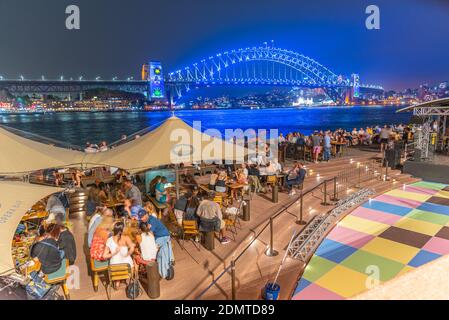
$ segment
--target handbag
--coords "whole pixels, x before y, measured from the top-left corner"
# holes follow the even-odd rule
[[[134,277],[132,278],[131,278],[129,283],[127,287],[126,288],[126,295],[128,299],[130,299],[134,300],[139,297],[142,293],[142,291],[140,285],[139,280]]]
[[[52,286],[46,283],[43,277],[40,272],[33,271],[30,275],[31,280],[30,281],[25,287],[27,295],[30,300],[39,300],[43,299],[48,292],[49,292],[52,287]]]

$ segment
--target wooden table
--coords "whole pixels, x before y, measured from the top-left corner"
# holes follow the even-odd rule
[[[344,152],[344,148],[346,147],[346,143],[344,142],[339,142],[333,141],[331,142],[332,148],[332,155],[337,156],[337,146],[340,146],[340,150],[338,154],[340,157],[343,156]]]

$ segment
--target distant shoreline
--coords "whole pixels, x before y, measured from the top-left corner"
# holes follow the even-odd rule
[[[256,108],[244,107],[222,108],[206,108],[198,109],[186,108],[169,110],[169,109],[152,110],[132,109],[114,109],[104,110],[100,109],[96,110],[95,109],[89,110],[73,110],[51,111],[14,111],[10,112],[0,111],[0,115],[19,115],[23,114],[27,115],[34,114],[45,114],[68,113],[87,113],[91,112],[98,113],[117,113],[140,112],[144,113],[151,112],[166,112],[189,111],[203,111],[244,110],[252,111],[259,110],[271,110],[280,109],[284,110],[289,109],[295,109],[302,110],[306,109],[329,108],[343,108],[364,107],[368,108],[381,107],[389,108],[387,107],[397,107],[401,106],[405,107],[408,105],[381,105],[376,105],[328,105],[306,106],[298,106],[276,107],[266,107]]]

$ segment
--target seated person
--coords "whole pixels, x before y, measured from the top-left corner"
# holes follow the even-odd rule
[[[149,229],[148,224],[140,223],[139,226],[141,234],[137,238],[137,242],[139,245],[140,252],[140,256],[144,264],[152,261],[156,261],[157,255],[158,250],[154,235]]]
[[[156,184],[155,189],[156,194],[155,195],[156,200],[160,203],[167,203],[167,197],[168,193],[165,187],[165,186],[167,183],[167,178],[165,177],[161,177],[160,182]]]
[[[187,220],[196,220],[199,218],[196,214],[197,209],[200,203],[200,202],[197,196],[198,192],[196,189],[196,193],[195,190],[191,193],[191,196],[186,198],[188,199],[186,210],[184,215],[184,219]]]
[[[264,191],[264,189],[260,181],[260,172],[256,164],[251,164],[248,170],[248,172],[251,183],[254,187],[256,193]]]
[[[62,221],[57,221],[57,222],[60,227],[60,234],[58,238],[58,246],[61,251],[62,249],[64,253],[64,257],[68,260],[69,264],[70,265],[74,265],[76,259],[77,253],[75,240],[73,235],[71,231],[63,225],[62,226]]]
[[[187,206],[188,198],[192,196],[192,194],[189,190],[186,194],[180,196],[180,198],[175,201],[174,208],[174,213],[178,223],[178,225],[182,226],[182,223],[183,219]]]
[[[215,169],[213,173],[210,176],[209,187],[208,185],[209,190],[215,190],[215,188],[218,177],[219,172],[218,169]]]
[[[155,197],[156,195],[156,185],[160,182],[161,178],[159,175],[152,179],[149,185],[149,190],[150,196]]]
[[[226,183],[227,179],[227,175],[226,171],[220,171],[220,172],[217,179],[215,187],[215,191],[223,193],[227,192]]]
[[[41,265],[41,270],[43,273],[48,275],[57,271],[61,268],[64,253],[59,249],[58,242],[59,235],[61,230],[59,225],[53,223],[46,226],[44,224],[40,226],[39,235],[36,242],[32,246],[30,250],[30,257],[39,261]]]
[[[215,195],[212,191],[205,200],[201,201],[197,210],[197,214],[200,220],[199,226],[200,232],[208,232],[212,231],[219,232],[220,240],[221,244],[226,244],[230,242],[230,239],[224,236],[224,232],[226,225],[223,219],[222,213],[221,209],[219,205],[213,201]]]
[[[289,171],[286,178],[285,183],[286,186],[289,191],[289,195],[293,195],[296,193],[293,189],[294,184],[295,185],[300,185],[302,184],[304,180],[306,175],[306,171],[303,167],[301,163],[296,163],[293,168]]]
[[[114,221],[112,215],[103,217],[100,223],[96,229],[93,235],[90,247],[90,257],[95,260],[101,261],[106,260],[103,256],[104,251],[107,241],[112,234],[112,230]]]
[[[123,234],[124,228],[125,227],[123,221],[118,221],[114,224],[112,232],[114,234],[106,241],[106,245],[103,254],[103,258],[110,259],[110,265],[123,264],[129,264],[132,269],[134,265],[133,260],[131,256],[135,248],[135,244],[131,240],[129,236]]]

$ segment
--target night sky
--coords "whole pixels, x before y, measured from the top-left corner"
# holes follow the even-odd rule
[[[101,76],[105,78],[134,76],[139,79],[141,65],[150,59],[163,61],[166,71],[172,71],[219,52],[242,47],[261,45],[265,41],[275,40],[275,45],[300,52],[311,57],[325,65],[338,74],[359,73],[363,83],[381,84],[387,89],[414,88],[425,82],[432,84],[449,79],[449,0],[346,0],[342,1],[328,0],[302,1],[298,0],[50,0],[0,0],[0,75],[11,79],[23,75],[27,78],[54,77],[90,77]],[[81,31],[70,31],[65,28],[65,7],[71,4],[79,5],[81,12]],[[379,5],[381,13],[381,30],[367,30],[365,26],[365,8],[371,4]]]

